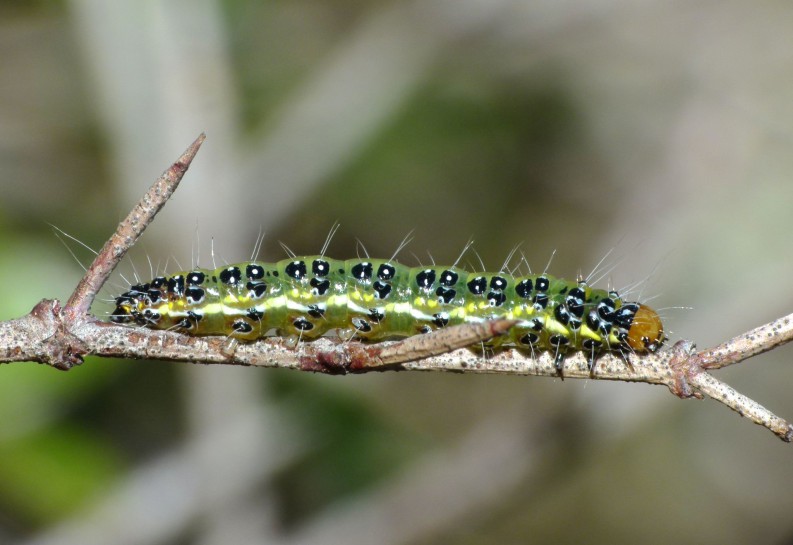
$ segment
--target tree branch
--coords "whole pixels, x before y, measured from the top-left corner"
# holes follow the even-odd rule
[[[389,370],[442,371],[465,373],[496,373],[516,375],[559,376],[552,354],[544,351],[533,354],[514,349],[500,349],[491,354],[475,348],[482,342],[507,332],[516,323],[510,319],[450,327],[400,341],[368,344],[353,341],[343,342],[325,338],[292,346],[279,338],[268,338],[244,344],[224,337],[197,337],[175,332],[120,326],[100,321],[88,313],[91,303],[114,269],[174,192],[205,138],[203,133],[154,184],[104,246],[62,310],[59,301],[43,299],[27,316],[0,323],[0,362],[38,361],[65,371],[82,362],[85,355],[283,368],[333,374],[342,374]],[[598,358],[594,369],[590,370],[587,357],[578,351],[564,359],[564,377],[635,382],[664,385],[681,398],[707,396],[721,402],[752,421],[767,428],[787,443],[793,441],[793,426],[708,373],[709,370],[733,364],[793,340],[793,314],[741,335],[715,348],[697,353],[690,341],[680,341],[669,350],[654,354],[622,356],[608,353]]]
[[[705,350],[696,355],[700,365],[706,369],[718,369],[745,360],[752,356],[760,354],[793,340],[793,313],[783,317],[738,336],[714,348]]]

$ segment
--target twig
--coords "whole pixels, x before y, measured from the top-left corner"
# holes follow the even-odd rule
[[[203,132],[172,166],[163,173],[128,215],[118,226],[115,232],[100,251],[71,296],[63,310],[65,321],[74,321],[87,314],[96,295],[110,276],[113,271],[174,192],[205,139]]]
[[[692,377],[690,384],[709,397],[723,403],[741,415],[762,426],[767,428],[784,441],[789,442],[793,439],[793,429],[787,421],[775,415],[758,403],[738,392],[727,384],[718,380],[707,372],[702,372]]]
[[[516,375],[559,376],[553,357],[549,352],[530,353],[506,348],[490,355],[468,348],[508,331],[515,321],[501,320],[446,328],[402,341],[367,344],[356,342],[335,342],[327,338],[291,346],[278,338],[269,338],[249,343],[239,343],[223,337],[195,337],[176,332],[125,327],[103,322],[87,313],[93,299],[113,270],[173,193],[204,139],[203,133],[188,149],[155,183],[108,241],[63,309],[58,301],[44,299],[25,317],[0,323],[0,362],[37,361],[65,370],[81,362],[85,355],[194,362],[198,363],[290,368],[297,370],[337,374],[392,370],[443,371],[466,373],[496,373]],[[707,396],[719,401],[788,442],[793,441],[793,426],[712,376],[706,371],[735,363],[793,340],[793,318],[792,314],[739,336],[713,349],[696,353],[689,341],[680,341],[670,350],[654,354],[621,356],[608,353],[599,357],[593,370],[589,369],[588,358],[580,352],[571,354],[564,361],[564,377],[637,382],[666,385],[672,393],[682,398]]]
[[[706,369],[718,369],[745,360],[752,356],[760,354],[793,340],[793,314],[790,314],[738,336],[714,348],[701,351],[697,356],[700,365]]]

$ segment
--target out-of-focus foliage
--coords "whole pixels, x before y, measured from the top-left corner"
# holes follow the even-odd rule
[[[109,491],[109,486],[118,479],[122,471],[121,454],[101,436],[66,422],[58,425],[45,427],[21,437],[6,440],[0,443],[0,455],[4,461],[0,468],[0,487],[7,513],[15,513],[19,522],[47,523],[71,514],[93,502],[101,501],[101,494]]]

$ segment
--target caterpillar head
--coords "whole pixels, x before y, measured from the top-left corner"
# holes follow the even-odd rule
[[[630,306],[637,307],[629,327],[626,342],[633,350],[640,353],[645,352],[656,352],[662,345],[666,339],[663,329],[663,325],[659,316],[654,310],[647,306],[642,304],[628,305]]]

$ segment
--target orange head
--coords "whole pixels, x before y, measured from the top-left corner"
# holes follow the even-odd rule
[[[654,352],[658,350],[666,339],[663,329],[663,325],[659,316],[654,310],[644,305],[639,304],[628,331],[627,342],[630,347],[637,352]]]

